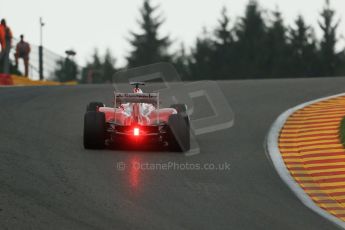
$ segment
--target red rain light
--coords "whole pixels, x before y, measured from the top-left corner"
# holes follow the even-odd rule
[[[139,128],[134,128],[133,131],[134,136],[139,136],[140,131]]]

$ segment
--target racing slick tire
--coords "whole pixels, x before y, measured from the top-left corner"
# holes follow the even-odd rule
[[[185,114],[187,113],[187,105],[185,104],[173,104],[169,107],[172,108],[176,109],[178,113]]]
[[[84,131],[83,138],[84,148],[87,149],[103,149],[105,146],[106,127],[105,118],[105,113],[90,111],[85,113],[84,120]]]
[[[176,152],[185,152],[190,150],[190,127],[188,123],[186,122],[184,117],[180,114],[173,114],[169,116],[168,124],[169,128],[168,137],[168,142],[169,150]]]
[[[86,111],[89,112],[94,111],[92,112],[97,112],[97,109],[100,107],[104,107],[105,105],[101,102],[90,102],[87,106]]]
[[[188,117],[187,110],[187,105],[185,104],[173,104],[169,107],[172,108],[173,108],[177,110],[178,114],[179,114],[183,115],[181,116],[184,117],[185,120],[189,127],[190,123],[189,116]]]

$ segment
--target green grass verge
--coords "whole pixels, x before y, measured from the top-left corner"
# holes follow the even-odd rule
[[[345,117],[344,117],[341,122],[340,127],[340,140],[344,147],[345,147]]]

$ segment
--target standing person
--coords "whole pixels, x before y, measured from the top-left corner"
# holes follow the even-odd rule
[[[15,59],[17,69],[18,67],[18,59],[21,58],[23,59],[25,68],[25,77],[28,77],[29,63],[29,56],[31,49],[29,43],[25,42],[24,39],[24,35],[21,35],[20,38],[20,42],[17,44],[16,48]]]
[[[4,50],[5,46],[5,31],[2,25],[0,23],[0,41],[1,49],[0,51]]]
[[[8,74],[9,72],[10,63],[9,56],[12,43],[12,37],[13,37],[11,29],[7,26],[6,21],[5,19],[2,19],[0,24],[2,37],[1,40],[1,47],[2,45],[1,56],[2,68],[0,68],[0,70],[4,73]]]
[[[5,46],[5,30],[1,24],[0,25],[0,43],[1,47],[0,52],[0,73],[4,72],[3,71],[3,61]]]

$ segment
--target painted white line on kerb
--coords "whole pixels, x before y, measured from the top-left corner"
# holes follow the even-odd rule
[[[288,110],[279,116],[276,120],[271,127],[267,137],[267,150],[269,155],[276,170],[281,178],[295,194],[302,203],[309,208],[323,217],[327,219],[345,230],[345,222],[332,215],[321,208],[317,205],[312,200],[292,177],[289,171],[286,167],[284,162],[278,145],[280,132],[287,120],[294,112],[312,104],[322,101],[334,98],[341,96],[345,96],[345,93],[336,95],[322,98],[301,104]]]

